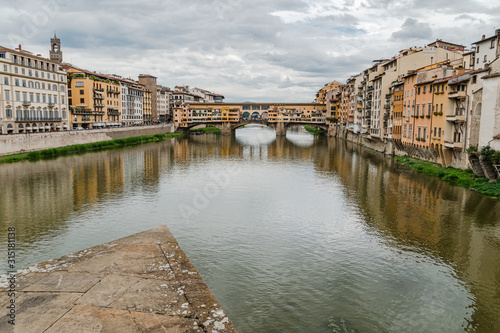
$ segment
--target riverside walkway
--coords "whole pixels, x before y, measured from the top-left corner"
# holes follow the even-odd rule
[[[12,301],[8,294],[8,287],[4,286],[0,289],[0,332],[81,332],[238,332],[183,251],[167,227],[161,226],[144,232],[84,250],[53,260],[35,265],[18,273],[15,302],[15,325],[9,324],[9,305]]]

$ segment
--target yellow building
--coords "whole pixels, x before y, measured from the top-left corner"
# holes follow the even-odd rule
[[[327,95],[329,92],[336,91],[340,91],[341,87],[345,84],[343,84],[337,81],[333,81],[324,85],[324,87],[319,90],[316,95],[315,103],[326,103],[327,99]]]
[[[296,121],[325,123],[327,116],[326,104],[314,103],[197,103],[195,104],[181,103],[173,107],[174,121],[175,126],[186,127],[195,123],[203,124],[213,122],[238,122],[241,120],[263,120],[271,122],[286,119],[283,121]],[[281,119],[277,115],[282,115]]]
[[[96,73],[72,67],[68,67],[68,99],[71,115],[70,119],[73,128],[80,128],[88,129],[121,126],[121,114],[120,83],[115,77]]]

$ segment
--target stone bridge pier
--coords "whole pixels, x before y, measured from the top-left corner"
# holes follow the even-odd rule
[[[223,122],[221,128],[221,134],[224,135],[231,135],[232,131],[232,128],[231,123],[227,122]]]
[[[286,134],[286,130],[284,122],[277,121],[275,129],[276,129],[276,135],[279,136],[285,136]]]

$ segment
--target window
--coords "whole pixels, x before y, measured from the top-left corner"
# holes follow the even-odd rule
[[[427,138],[427,128],[425,125],[423,128],[423,137],[422,137],[425,141]]]
[[[45,90],[45,83],[42,83],[42,89]]]
[[[7,118],[11,118],[12,116],[12,110],[10,109],[6,109],[6,116]]]
[[[437,131],[437,127],[434,127],[434,135],[432,136],[436,137]]]
[[[443,110],[443,104],[440,104],[440,111],[442,114]]]
[[[6,65],[4,65],[4,71],[7,72],[8,70],[8,66]]]
[[[475,84],[477,83],[477,75],[474,75],[472,78],[472,83]]]
[[[72,99],[70,97],[68,100],[68,103],[71,107],[72,103]]]
[[[15,79],[15,84],[16,86],[20,86],[19,79]]]
[[[20,92],[16,92],[16,101],[20,101]]]
[[[83,95],[84,95],[84,90],[82,90],[84,89],[80,90],[80,94]]]
[[[26,84],[26,80],[22,80],[22,86],[24,87],[28,86]]]
[[[10,99],[10,92],[8,91],[5,92],[6,100],[7,101],[11,100]]]
[[[425,115],[425,104],[422,104],[422,115]]]
[[[84,82],[75,82],[75,87],[84,87]]]
[[[441,128],[439,128],[438,133],[438,137],[440,138],[442,133]]]
[[[487,62],[487,55],[484,55],[484,59],[483,62]]]
[[[18,74],[18,67],[15,67],[14,70],[15,73]]]
[[[423,94],[427,93],[426,92],[426,88],[428,87],[424,86],[423,89]]]
[[[9,85],[9,80],[6,76],[4,79],[4,83],[5,85]]]
[[[420,95],[421,90],[419,86],[417,89],[417,94]]]
[[[479,53],[480,49],[480,47],[478,44],[476,47],[476,53]]]
[[[407,125],[405,124],[403,128],[403,137],[407,138],[406,137],[407,129]]]
[[[83,98],[81,98],[80,101],[80,103],[84,104],[85,103],[85,99]]]
[[[34,94],[32,93],[30,93],[30,102],[34,102]]]
[[[408,137],[411,138],[412,136],[412,124],[409,124],[408,131]]]
[[[419,106],[421,105],[417,104],[416,109],[416,114],[415,114],[418,118],[419,114]]]
[[[36,102],[39,103],[40,103],[40,94],[37,94],[36,97]]]
[[[44,78],[45,78],[45,73],[43,72],[41,72],[41,77]]]
[[[42,95],[42,102],[45,103],[46,103],[46,95],[44,95],[46,94]]]
[[[418,133],[417,138],[421,138],[421,128],[419,125],[418,129]]]
[[[432,110],[432,104],[430,103],[428,103],[428,114],[430,117]]]

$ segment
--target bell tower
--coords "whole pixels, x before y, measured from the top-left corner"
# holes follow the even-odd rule
[[[61,43],[59,38],[57,38],[56,33],[54,33],[54,37],[50,39],[51,46],[50,53],[50,60],[55,61],[59,63],[62,63],[63,57],[60,45]]]

